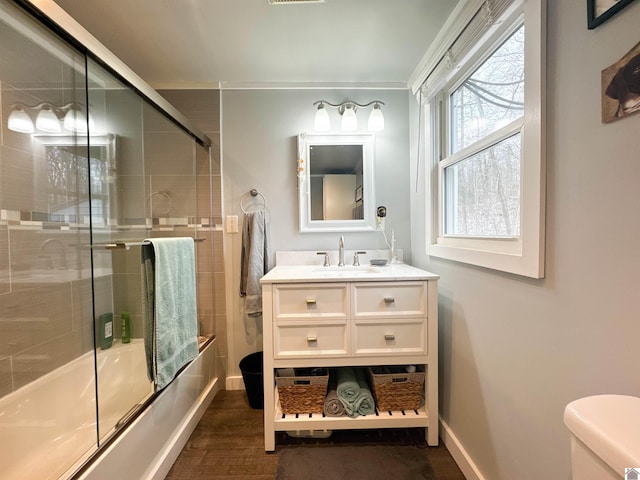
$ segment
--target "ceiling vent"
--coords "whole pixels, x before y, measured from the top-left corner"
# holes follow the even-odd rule
[[[295,4],[299,4],[320,3],[325,3],[325,0],[268,0],[269,4],[274,5]]]

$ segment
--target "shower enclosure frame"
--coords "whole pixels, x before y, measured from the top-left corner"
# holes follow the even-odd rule
[[[157,427],[151,419],[153,409],[163,409],[163,401],[179,399],[171,412],[173,420],[168,420],[160,437],[169,437],[167,445],[156,447],[164,450],[160,463],[152,467],[145,466],[145,462],[153,460],[158,455],[148,450],[137,466],[130,466],[131,471],[155,471],[147,478],[153,478],[167,468],[167,462],[175,452],[180,441],[186,441],[185,433],[192,429],[206,406],[221,387],[216,374],[216,344],[214,335],[201,343],[199,357],[184,369],[194,378],[184,379],[179,373],[174,383],[158,394],[151,394],[142,402],[129,409],[106,434],[96,425],[96,448],[73,463],[65,474],[74,478],[92,478],[92,474],[100,469],[100,460],[103,456],[108,459],[109,452],[119,450],[121,456],[127,442],[125,432],[134,424],[143,425],[155,435]],[[93,64],[103,70],[141,99],[144,112],[154,112],[158,114],[155,123],[163,124],[161,117],[195,142],[194,159],[199,148],[209,149],[211,140],[169,103],[65,13],[58,5],[49,0],[6,0],[20,9],[84,58],[84,103],[87,107],[87,123],[91,112],[89,68]],[[104,246],[112,242],[111,235],[101,239],[99,226],[94,225],[90,179],[88,180],[89,238],[89,246],[91,293],[91,328],[95,329],[95,320],[102,311],[96,307],[96,271],[101,268],[100,258],[111,254]],[[92,144],[89,131],[88,142],[75,144],[79,154],[85,158],[89,177]],[[96,414],[100,398],[99,379],[95,378]],[[97,371],[96,344],[94,350],[94,376]],[[54,265],[56,269],[67,269],[66,262]],[[115,149],[116,134],[111,139],[114,144],[104,150]],[[110,218],[105,218],[105,227],[111,227]],[[55,271],[58,276],[71,272]],[[80,271],[80,277],[87,279],[86,274]],[[181,433],[174,439],[176,429]],[[183,388],[191,388],[190,392],[184,392]],[[211,161],[210,152],[205,156]],[[95,330],[91,337],[97,338]],[[194,399],[193,392],[199,392]],[[81,153],[86,146],[86,154]],[[110,157],[113,152],[104,154]],[[96,415],[98,423],[101,416]],[[147,219],[148,224],[155,224]]]

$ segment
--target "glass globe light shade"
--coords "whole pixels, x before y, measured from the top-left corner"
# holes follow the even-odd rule
[[[368,130],[375,132],[380,131],[384,129],[384,117],[381,110],[380,105],[376,103],[373,108],[369,116],[368,123]]]
[[[37,115],[35,127],[39,130],[48,133],[60,133],[62,128],[59,120],[56,115],[49,106],[44,106]]]
[[[341,127],[343,131],[355,131],[357,128],[357,118],[355,113],[355,109],[351,106],[347,105],[342,115]]]
[[[314,127],[316,131],[328,131],[330,128],[330,121],[329,116],[327,110],[324,105],[325,104],[320,103],[316,112],[314,123]]]
[[[8,118],[8,128],[14,132],[25,133],[34,133],[34,126],[32,121],[28,114],[21,108],[17,108],[11,112]]]

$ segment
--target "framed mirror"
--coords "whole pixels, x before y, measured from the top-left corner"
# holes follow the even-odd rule
[[[58,215],[81,215],[90,216],[94,226],[99,225],[108,225],[112,216],[115,199],[114,173],[116,168],[116,135],[110,134],[88,136],[75,134],[66,135],[44,134],[37,134],[31,136],[44,146],[47,165],[47,193],[50,213]]]
[[[375,231],[374,158],[374,144],[375,138],[373,134],[303,134],[298,135],[299,223],[301,232],[330,232]]]

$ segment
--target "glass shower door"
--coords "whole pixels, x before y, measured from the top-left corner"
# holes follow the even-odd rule
[[[96,431],[90,243],[90,222],[85,212],[88,195],[88,165],[79,158],[87,149],[86,138],[79,136],[70,119],[86,116],[85,57],[53,35],[12,3],[3,1],[0,5],[0,244],[0,430],[0,462],[3,478],[58,478],[77,461],[96,449]],[[50,146],[66,136],[69,143],[65,152]]]
[[[138,242],[147,236],[147,223],[145,217],[145,185],[143,151],[143,100],[133,90],[116,79],[113,74],[91,59],[87,61],[88,90],[92,131],[89,137],[91,173],[91,200],[93,273],[96,337],[96,370],[99,443],[103,442],[124,425],[130,416],[136,413],[153,392],[152,385],[148,377],[143,340],[140,248],[109,248],[116,242]],[[128,319],[127,332],[123,335],[123,315]]]

